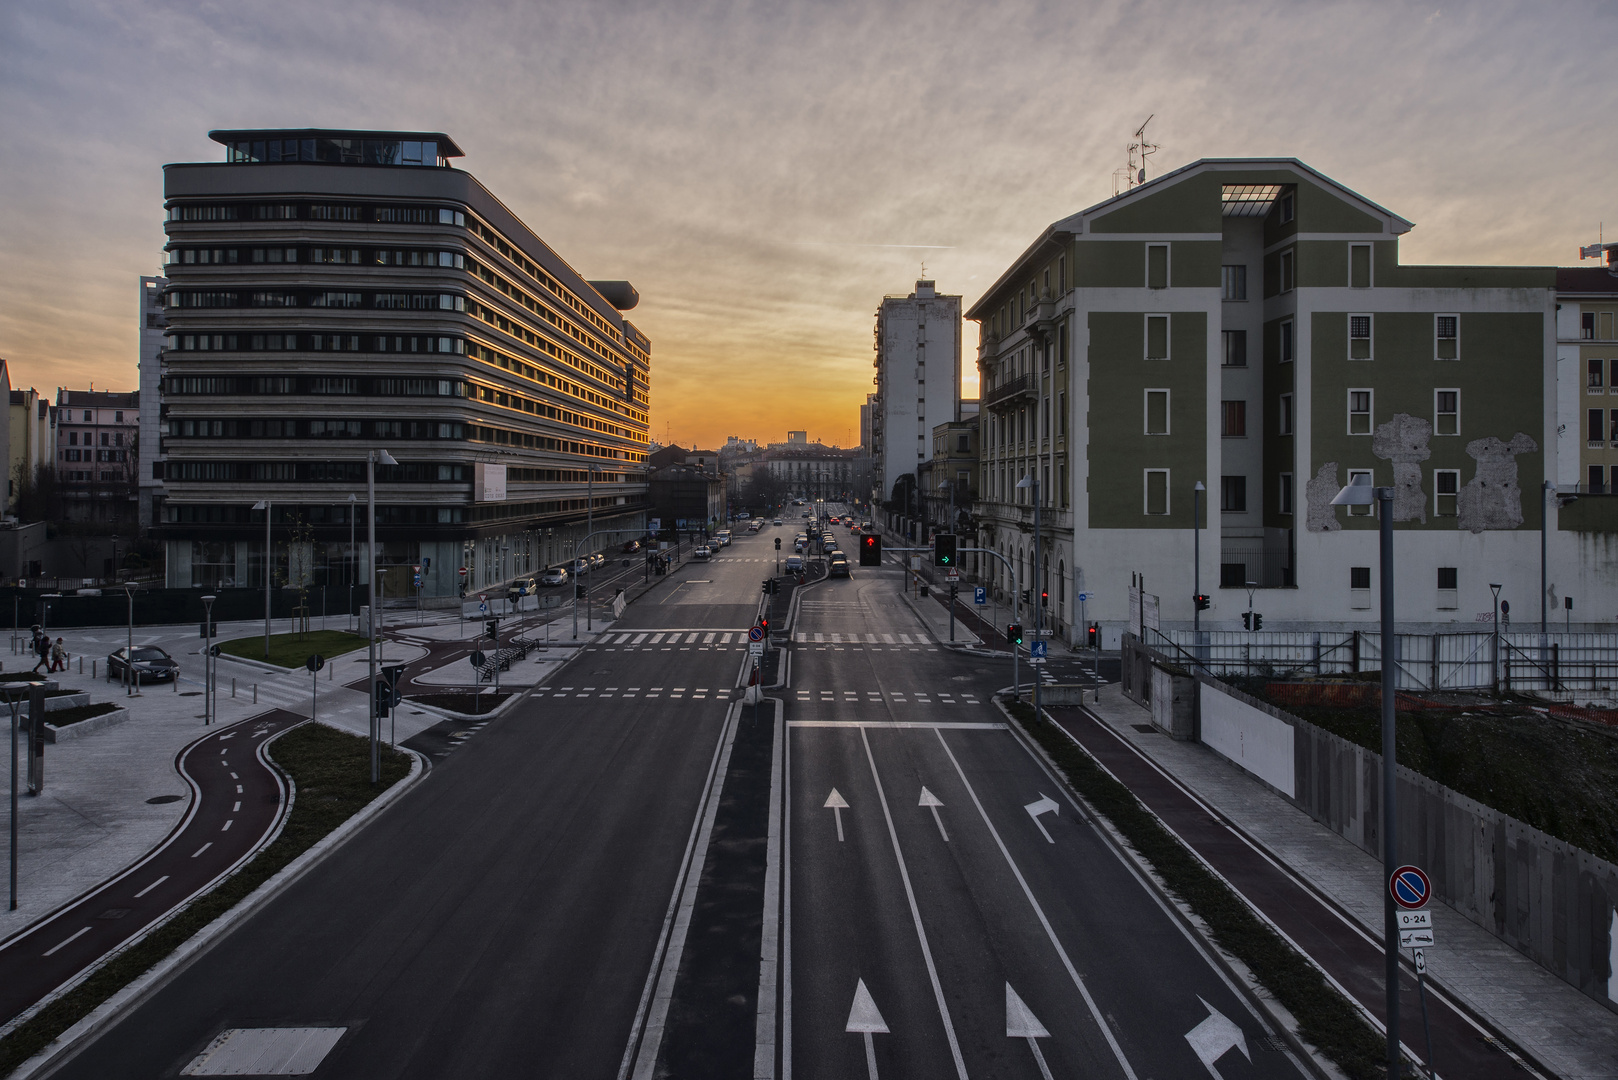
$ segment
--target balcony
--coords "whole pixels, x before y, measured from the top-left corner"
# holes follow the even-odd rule
[[[1029,374],[994,386],[982,395],[982,406],[988,408],[1007,408],[1024,401],[1033,401],[1037,399],[1038,387],[1035,377]]]

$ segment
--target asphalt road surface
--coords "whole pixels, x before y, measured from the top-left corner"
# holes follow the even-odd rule
[[[0,1023],[14,1017],[230,871],[281,825],[288,790],[279,773],[265,762],[261,749],[269,738],[306,720],[283,710],[269,710],[260,715],[213,731],[190,744],[178,753],[175,766],[192,791],[187,814],[165,842],[138,864],[0,946]]]

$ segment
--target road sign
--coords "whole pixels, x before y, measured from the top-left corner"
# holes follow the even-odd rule
[[[1089,598],[1089,594],[1086,592],[1081,592],[1077,594],[1077,598],[1081,603],[1086,602]]]
[[[749,643],[749,652],[751,656],[760,657],[764,654],[764,643],[760,640],[751,640]]]
[[[1404,865],[1395,870],[1389,882],[1389,888],[1396,903],[1403,909],[1417,909],[1425,906],[1431,896],[1431,883],[1426,874],[1419,868],[1412,865]]]
[[[947,582],[955,583],[960,581],[960,572],[956,569],[951,569],[946,572],[945,578]]]
[[[912,556],[910,562],[912,570],[918,571],[921,569],[922,561],[921,556]]]
[[[1433,946],[1434,941],[1432,928],[1399,930],[1399,947],[1413,949]]]
[[[755,625],[748,630],[749,642],[759,642],[763,640],[765,633],[765,629],[761,626]]]
[[[1398,929],[1402,930],[1424,928],[1430,929],[1432,925],[1430,910],[1422,909],[1420,910],[1403,910],[1396,912],[1396,922]]]
[[[1030,643],[1030,661],[1043,661],[1047,658],[1048,652],[1048,643],[1043,640],[1037,640]]]
[[[324,667],[325,661],[321,655],[317,654],[311,654],[306,660],[306,669],[312,672],[317,672]]]
[[[1420,948],[1415,948],[1413,953],[1415,968],[1419,976],[1426,974],[1426,966],[1424,950]]]
[[[482,651],[474,650],[469,657],[471,664],[475,667],[481,667],[486,661],[487,657]]]
[[[987,588],[979,586],[974,588],[974,603],[977,605],[983,605],[987,603]]]

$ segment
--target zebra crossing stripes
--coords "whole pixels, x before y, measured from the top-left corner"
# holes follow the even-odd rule
[[[916,646],[933,644],[932,639],[919,635],[885,633],[880,635],[869,633],[862,635],[855,633],[798,631],[794,635],[794,642],[801,644],[876,644]]]

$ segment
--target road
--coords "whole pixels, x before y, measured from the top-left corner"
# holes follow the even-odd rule
[[[274,736],[304,721],[304,717],[280,710],[268,710],[257,717],[217,729],[186,746],[176,757],[176,768],[194,792],[190,812],[150,855],[118,876],[0,946],[0,1022],[8,1021],[174,909],[227,874],[282,824],[288,791],[279,773],[265,762],[262,747]]]
[[[479,1077],[517,1075],[613,1078],[638,1049],[657,1002],[647,1000],[670,944],[695,837],[734,709],[730,699],[747,651],[701,640],[750,625],[764,574],[744,553],[751,546],[762,559],[768,535],[741,538],[710,564],[688,566],[626,612],[617,629],[663,636],[653,647],[592,646],[552,681],[475,735],[348,844],[253,916],[54,1075],[78,1077],[174,1075],[227,1029],[273,1025],[345,1028],[318,1074],[349,1077]]]

